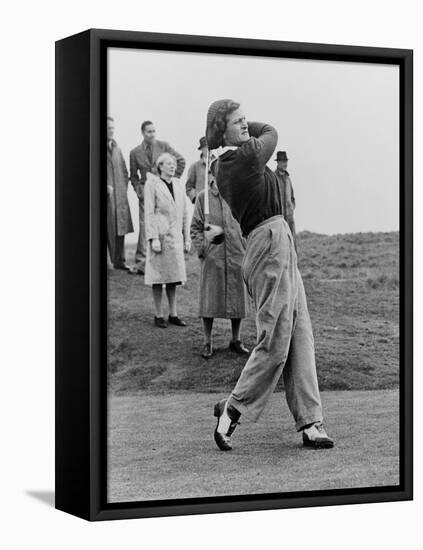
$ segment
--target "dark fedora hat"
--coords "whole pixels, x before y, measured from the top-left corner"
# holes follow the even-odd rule
[[[277,154],[275,161],[277,162],[280,161],[288,161],[288,159],[287,155],[285,151],[278,151]]]
[[[207,146],[207,141],[205,136],[203,137],[201,137],[199,141],[199,145],[198,150],[200,150]]]

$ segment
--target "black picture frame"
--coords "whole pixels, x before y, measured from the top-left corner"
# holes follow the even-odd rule
[[[317,44],[92,29],[56,42],[56,372],[56,508],[88,520],[100,520],[333,505],[412,500],[412,421],[413,278],[413,223],[413,50]],[[398,65],[400,77],[400,400],[400,482],[399,486],[271,494],[109,504],[106,498],[107,455],[106,450],[106,274],[102,266],[105,244],[105,187],[100,184],[105,175],[106,164],[102,152],[106,151],[106,51],[110,47],[213,53]]]

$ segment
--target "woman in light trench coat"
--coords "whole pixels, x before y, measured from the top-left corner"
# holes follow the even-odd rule
[[[233,217],[227,204],[221,197],[215,184],[211,178],[209,193],[209,223],[213,226],[217,226],[223,229],[224,241],[220,244],[214,244],[205,237],[204,190],[198,194],[191,224],[191,237],[201,262],[199,309],[199,314],[203,321],[205,341],[202,353],[202,357],[207,359],[213,355],[212,337],[213,318],[222,318],[231,319],[232,329],[232,339],[228,347],[236,353],[245,354],[250,353],[241,342],[240,337],[241,320],[248,315],[248,299],[241,272],[241,266],[245,251],[245,244],[239,225]]]
[[[144,191],[145,224],[147,244],[147,252],[145,274],[145,283],[152,286],[155,311],[155,325],[161,328],[166,328],[168,323],[178,326],[186,326],[185,322],[178,317],[176,303],[176,285],[186,282],[186,273],[184,251],[189,252],[191,244],[189,226],[188,202],[183,188],[179,180],[173,177],[176,169],[176,159],[170,153],[164,153],[158,158],[157,163],[158,176],[148,173]],[[162,293],[163,285],[165,285],[169,304],[169,314],[167,323],[162,314]]]

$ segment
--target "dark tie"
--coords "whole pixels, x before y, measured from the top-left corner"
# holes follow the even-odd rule
[[[147,144],[147,155],[150,165],[151,167],[153,163],[152,147],[151,144]]]

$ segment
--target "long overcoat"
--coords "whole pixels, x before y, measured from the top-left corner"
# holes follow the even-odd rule
[[[108,196],[108,221],[109,231],[114,231],[115,236],[121,236],[134,231],[131,216],[127,194],[128,186],[128,173],[125,161],[122,153],[115,140],[111,140],[110,145],[107,149],[107,187],[114,189]]]
[[[289,174],[286,170],[282,172],[277,168],[274,172],[278,181],[280,189],[282,202],[282,213],[290,228],[292,234],[294,238],[294,243],[296,240],[296,232],[294,216],[295,204],[295,199],[292,182]]]
[[[174,199],[167,186],[158,176],[148,173],[144,189],[145,225],[147,244],[147,252],[144,282],[148,285],[156,284],[179,283],[186,283],[186,271],[184,253],[184,244],[191,243],[190,232],[190,222],[188,208],[188,200],[180,180],[176,178],[172,179]],[[158,238],[161,242],[161,252],[156,253],[152,249],[151,240]]]
[[[199,310],[199,317],[226,318],[243,318],[248,315],[249,305],[246,289],[242,278],[241,267],[245,251],[245,241],[242,236],[240,226],[233,217],[227,204],[221,197],[217,188],[213,184],[209,189],[209,223],[223,227],[225,239],[222,244],[211,244],[204,238],[204,191],[200,192],[197,198],[191,225],[191,237],[201,262]]]
[[[199,160],[192,164],[189,168],[185,188],[186,186],[186,193],[192,202],[195,202],[196,198],[200,192],[204,189],[205,181],[205,175],[206,165],[204,159],[200,158]]]

